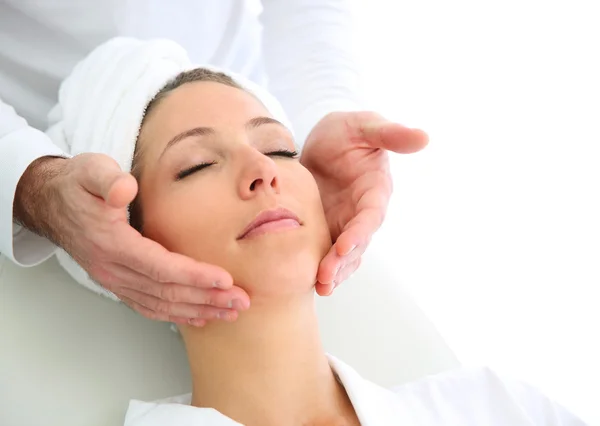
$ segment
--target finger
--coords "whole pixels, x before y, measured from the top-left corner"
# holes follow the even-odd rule
[[[328,296],[333,293],[332,292],[335,286],[334,283],[325,284],[321,283],[318,282],[315,286],[316,293],[320,296]]]
[[[206,320],[198,319],[191,319],[193,320],[188,320],[188,324],[194,326],[198,327],[202,327],[206,325],[207,321]]]
[[[315,286],[316,292],[321,296],[327,296],[331,295],[336,288],[346,280],[351,277],[354,272],[358,269],[361,263],[362,258],[359,257],[349,262],[342,266],[335,276],[333,280],[329,283],[325,284],[326,283],[317,282]]]
[[[321,261],[317,273],[317,279],[318,283],[323,284],[331,284],[338,270],[341,266],[342,257],[338,255],[334,244],[330,249],[326,255]]]
[[[172,317],[192,319],[196,318],[207,320],[222,319],[227,321],[231,321],[237,318],[237,312],[232,309],[222,309],[206,305],[195,305],[184,303],[166,302],[152,296],[130,289],[122,289],[117,296],[124,297],[142,307],[147,314],[155,316],[151,319],[169,320]]]
[[[423,149],[428,143],[429,136],[423,130],[417,129],[412,129],[393,122],[385,121],[378,121],[376,122],[369,122],[361,126],[361,133],[364,141],[370,146],[374,148],[380,148],[400,153],[407,154],[417,152]]]
[[[188,319],[176,317],[171,317],[169,321],[174,323],[178,325],[192,325],[198,327],[202,327],[207,324],[207,320],[201,319]]]
[[[360,258],[365,251],[371,238],[369,237],[365,238],[356,236],[352,237],[353,228],[350,228],[341,235],[324,258],[321,261],[317,275],[318,281],[323,284],[331,284],[335,279],[337,283],[336,277],[345,266]],[[346,252],[346,255],[341,255],[342,250],[337,247],[339,241],[348,238],[356,242],[361,241],[360,243],[354,244],[352,250]]]
[[[386,181],[382,179],[372,179],[372,184],[376,186],[369,189],[365,189],[356,204],[356,214],[349,222],[345,224],[344,228],[336,241],[340,240],[340,244],[341,254],[348,252],[355,245],[360,244],[362,240],[369,239],[379,228],[384,220],[392,190],[391,185]],[[349,230],[351,232],[342,238],[342,234]]]
[[[326,284],[331,284],[337,274],[337,273],[342,266],[342,257],[337,254],[335,246],[334,245],[320,263],[317,275],[317,279],[319,283]]]
[[[353,261],[364,253],[370,241],[371,237],[366,231],[369,227],[362,222],[357,221],[352,224],[340,235],[327,254],[320,263],[317,275],[317,279],[320,283],[329,284],[333,281],[341,268],[346,264]],[[345,247],[347,248],[340,248],[340,246]]]
[[[122,245],[119,249],[118,263],[143,275],[156,282],[163,283],[174,283],[208,289],[212,288],[229,289],[234,285],[231,275],[221,267],[196,261],[186,256],[168,251],[161,245],[149,239],[143,237],[131,227],[129,232],[122,236],[120,241]]]
[[[115,208],[126,208],[134,199],[138,190],[138,185],[136,180],[131,174],[123,174],[114,181],[109,189],[105,200],[107,204]]]
[[[339,271],[334,280],[335,286],[334,288],[336,288],[341,284],[352,276],[360,266],[362,259],[363,258],[359,257],[344,265]]]
[[[368,243],[371,239],[374,233],[378,230],[382,223],[381,213],[376,209],[365,209],[358,213],[358,215],[349,222],[336,241],[333,247],[338,255],[343,257],[353,254],[356,256],[356,252],[363,253]]]
[[[169,322],[171,322],[180,325],[184,325],[189,324],[190,319],[180,317],[172,316],[169,317]]]
[[[358,211],[357,215],[348,222],[327,255],[323,259],[320,264],[317,276],[318,281],[325,284],[330,284],[337,272],[341,267],[340,263],[341,257],[347,256],[351,253],[355,253],[354,256],[363,254],[372,236],[381,225],[384,219],[391,190],[370,189],[365,191],[358,201],[357,206]]]
[[[165,314],[160,314],[153,311],[149,309],[129,298],[123,295],[118,295],[119,299],[125,304],[133,310],[137,312],[148,319],[159,321],[170,321],[170,317]]]
[[[204,326],[207,320],[199,319],[194,319],[192,320],[173,316],[166,319],[162,317],[158,317],[150,310],[139,304],[131,299],[121,295],[120,299],[123,303],[134,311],[139,313],[143,316],[149,319],[168,322],[171,322],[182,325],[191,324],[200,327]]]
[[[367,226],[358,221],[351,221],[346,226],[344,231],[339,236],[335,242],[334,247],[337,254],[343,257],[354,253],[359,244],[370,238],[368,232]]]
[[[243,289],[235,286],[228,290],[223,290],[215,288],[205,289],[173,283],[159,283],[151,280],[147,277],[115,263],[113,271],[117,281],[120,281],[119,287],[132,289],[145,294],[153,296],[166,302],[185,303],[199,305],[208,305],[220,308],[233,308],[239,310],[244,310],[248,308],[250,303],[248,294]]]
[[[122,171],[117,162],[113,159],[106,155],[100,154],[88,154],[84,162],[82,159],[81,172],[79,182],[83,188],[92,194],[103,199],[108,202],[111,197],[111,190],[116,201],[122,202],[126,195],[131,195],[132,184],[128,176],[135,181],[131,175]],[[135,189],[137,192],[137,184],[135,184]]]

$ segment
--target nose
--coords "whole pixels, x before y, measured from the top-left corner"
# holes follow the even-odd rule
[[[246,164],[240,180],[240,185],[239,190],[241,198],[247,200],[257,196],[262,193],[266,193],[279,194],[280,192],[278,171],[275,162],[270,158],[258,152],[248,156],[246,160]]]

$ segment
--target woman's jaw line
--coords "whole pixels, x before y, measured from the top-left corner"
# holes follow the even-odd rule
[[[305,290],[294,293],[283,293],[266,295],[247,290],[250,301],[250,306],[246,309],[238,312],[234,321],[228,321],[217,319],[208,321],[203,327],[197,327],[188,325],[182,326],[193,332],[195,331],[201,334],[224,333],[235,333],[237,329],[246,329],[248,326],[252,330],[260,329],[262,321],[274,320],[279,317],[285,317],[287,313],[295,311],[305,306],[311,306],[312,310],[315,306],[316,289],[315,286],[317,282],[315,278],[311,286],[305,286]]]

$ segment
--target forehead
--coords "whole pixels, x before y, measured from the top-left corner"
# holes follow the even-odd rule
[[[243,125],[250,118],[257,116],[270,116],[269,112],[259,100],[251,94],[243,90],[220,83],[212,82],[193,82],[184,84],[167,94],[158,104],[153,112],[151,120],[160,122],[162,127],[166,125],[176,130],[186,130],[191,125],[196,126],[219,127],[226,124],[228,126]]]
[[[170,92],[157,103],[146,118],[139,134],[136,149],[139,153],[145,168],[157,159],[169,140],[184,131],[198,127],[212,127],[219,133],[230,133],[240,131],[251,118],[259,116],[272,117],[263,104],[251,94],[243,90],[223,84],[214,82],[192,82],[186,83]]]

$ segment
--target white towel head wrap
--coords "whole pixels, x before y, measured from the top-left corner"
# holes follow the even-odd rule
[[[182,72],[200,67],[227,74],[239,85],[259,99],[271,114],[291,131],[291,125],[278,101],[262,88],[240,75],[209,66],[193,65],[184,49],[173,41],[161,39],[146,41],[122,37],[117,37],[99,46],[77,65],[60,87],[58,104],[50,111],[48,135],[56,145],[72,156],[85,152],[102,153],[115,159],[123,171],[130,172],[137,139],[147,105],[166,84]],[[117,297],[91,280],[86,272],[63,250],[58,249],[57,256],[59,262],[73,278],[89,289],[117,301]]]

